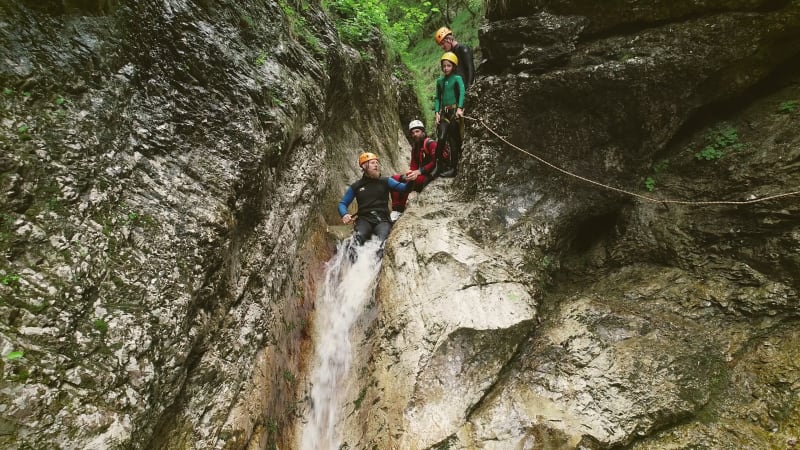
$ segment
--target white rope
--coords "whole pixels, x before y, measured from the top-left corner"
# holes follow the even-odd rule
[[[667,199],[660,199],[648,196],[607,185],[571,172],[553,164],[536,155],[529,152],[513,144],[489,127],[483,120],[476,118],[464,116],[464,118],[478,122],[492,134],[511,147],[564,174],[594,185],[610,190],[642,199],[651,202],[690,205],[746,205],[796,195],[800,195],[800,191],[796,191],[778,194],[742,201],[687,201]]]

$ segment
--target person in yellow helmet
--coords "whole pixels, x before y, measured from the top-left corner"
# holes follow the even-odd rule
[[[436,82],[436,95],[434,101],[435,119],[437,127],[437,150],[436,167],[433,174],[442,177],[452,177],[456,176],[463,138],[463,122],[465,94],[465,88],[462,78],[455,73],[459,62],[458,56],[451,52],[445,52],[440,59],[440,63],[443,74]],[[443,154],[447,144],[450,156],[449,161],[444,160]]]
[[[458,42],[455,38],[452,30],[446,27],[441,27],[436,32],[434,36],[436,43],[445,52],[451,52],[455,54],[459,61],[457,69],[457,73],[461,76],[465,86],[465,89],[469,89],[474,80],[475,74],[473,56],[470,48],[464,44]]]
[[[390,191],[406,191],[407,185],[391,178],[381,177],[378,157],[374,153],[364,152],[359,155],[358,163],[363,173],[362,178],[350,185],[338,205],[338,211],[344,224],[348,225],[355,222],[353,238],[356,244],[361,245],[374,235],[382,242],[388,237],[392,224],[390,220],[389,206]],[[357,201],[358,211],[355,217],[349,213],[348,209],[353,200]]]

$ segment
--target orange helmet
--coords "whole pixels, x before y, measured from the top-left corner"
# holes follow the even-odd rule
[[[449,61],[455,65],[456,66],[458,66],[458,57],[452,52],[445,52],[440,59],[440,63],[441,65],[441,61],[445,61],[445,60]]]
[[[452,30],[446,27],[441,27],[436,31],[435,36],[435,40],[437,45],[441,44],[441,43],[448,35],[452,34]]]
[[[378,160],[378,156],[373,153],[369,152],[363,152],[365,153],[361,153],[358,159],[358,165],[360,166],[364,164],[364,163],[374,159],[374,160]]]

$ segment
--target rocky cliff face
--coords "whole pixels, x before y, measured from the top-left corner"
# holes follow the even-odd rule
[[[516,145],[568,171],[613,187],[657,199],[742,202],[788,191],[796,194],[750,204],[667,204],[603,188],[555,170],[504,143],[478,121],[469,122],[464,165],[455,182],[436,181],[407,212],[390,238],[378,291],[380,313],[364,334],[364,365],[344,424],[350,448],[732,448],[795,448],[800,437],[800,413],[796,327],[800,308],[800,196],[800,5],[797,1],[685,2],[531,1],[491,2],[481,34],[482,73],[468,97],[467,112]]]
[[[302,372],[301,348],[309,317],[318,262],[329,252],[322,219],[333,214],[333,199],[340,195],[345,181],[356,177],[354,160],[361,148],[376,150],[391,168],[400,127],[398,100],[407,96],[378,44],[363,55],[343,46],[318,4],[303,2],[68,1],[46,2],[11,0],[0,2],[0,101],[2,105],[0,133],[0,250],[2,254],[0,300],[0,447],[9,448],[230,448],[267,445],[291,417],[297,376]]]
[[[392,166],[404,97],[379,46],[372,46],[370,62],[338,42],[335,31],[317,6],[290,2],[37,2],[20,0],[0,3],[1,119],[0,314],[0,444],[7,448],[260,448],[280,442],[294,413],[304,342],[320,260],[330,251],[323,232],[345,180],[356,177],[351,160],[361,148],[377,149]],[[657,448],[674,447],[745,448],[794,447],[800,434],[797,321],[800,262],[800,213],[796,195],[750,204],[662,204],[586,183],[552,169],[503,143],[479,122],[471,120],[460,178],[433,183],[402,217],[388,243],[378,290],[377,319],[358,332],[362,345],[343,425],[349,448]],[[513,1],[491,2],[481,37],[482,73],[468,99],[468,113],[519,146],[574,173],[632,192],[662,199],[741,201],[800,188],[800,83],[800,4],[795,1]]]

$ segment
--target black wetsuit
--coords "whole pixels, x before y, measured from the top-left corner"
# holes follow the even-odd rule
[[[389,216],[389,205],[390,190],[404,192],[407,186],[391,178],[371,178],[364,175],[361,179],[349,186],[338,206],[339,215],[344,217],[351,202],[356,199],[358,203],[357,219],[354,228],[354,238],[358,244],[362,244],[374,234],[382,241],[386,239],[391,229],[391,224]]]
[[[468,90],[473,82],[475,74],[473,58],[471,50],[466,45],[459,43],[450,50],[457,56],[459,63],[457,67],[456,73],[461,76],[466,90]]]

